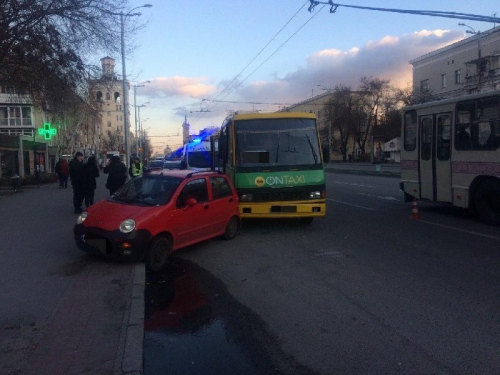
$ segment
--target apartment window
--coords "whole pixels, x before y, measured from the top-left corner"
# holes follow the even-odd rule
[[[0,126],[19,126],[19,127],[32,125],[31,112],[31,107],[9,106],[0,106]]]
[[[107,115],[108,117],[111,116],[111,112],[109,111],[107,111]]]
[[[108,121],[107,124],[108,127],[111,127],[111,121]]]
[[[420,83],[420,87],[422,92],[426,92],[429,91],[429,81],[427,78],[426,80],[422,80]]]
[[[119,121],[119,116],[117,114],[116,119],[116,121]]]
[[[447,86],[447,77],[446,73],[442,74],[441,75],[441,85],[443,88]]]
[[[455,71],[455,82],[456,84],[460,84],[462,83],[461,76],[461,71],[460,69]]]

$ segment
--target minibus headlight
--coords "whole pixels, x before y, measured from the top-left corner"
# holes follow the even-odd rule
[[[136,222],[135,224],[135,220],[131,219],[125,219],[120,225],[120,232],[124,233],[128,233],[132,232],[135,228]]]
[[[321,191],[314,191],[310,192],[310,199],[317,199],[321,198]]]
[[[253,194],[242,194],[240,200],[242,202],[249,202],[253,201]]]

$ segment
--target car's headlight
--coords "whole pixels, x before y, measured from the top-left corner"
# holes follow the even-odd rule
[[[83,212],[78,216],[77,220],[77,224],[82,224],[84,222],[88,215],[88,212],[85,211]]]
[[[321,191],[314,191],[310,192],[310,199],[317,199],[321,198]]]
[[[136,222],[135,224],[135,220],[131,219],[126,219],[120,224],[120,228],[119,228],[122,233],[128,233],[132,232],[135,228]]]
[[[253,195],[251,194],[242,194],[240,200],[242,202],[249,202],[253,201]]]

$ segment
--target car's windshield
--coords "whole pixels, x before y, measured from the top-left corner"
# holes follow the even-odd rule
[[[238,164],[243,167],[316,165],[321,163],[319,144],[314,119],[298,119],[280,118],[278,119],[265,119],[243,120],[235,122]]]
[[[147,205],[163,205],[169,202],[174,192],[181,182],[181,178],[169,176],[146,174],[133,179],[124,185],[109,198],[111,200],[123,202],[130,204]]]

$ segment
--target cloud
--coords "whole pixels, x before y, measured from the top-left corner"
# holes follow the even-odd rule
[[[141,90],[141,94],[151,98],[158,97],[177,97],[202,98],[211,95],[215,92],[216,87],[209,83],[209,79],[202,77],[183,77],[176,76],[172,77],[159,77],[151,80],[150,84],[144,86]]]
[[[412,82],[412,67],[409,61],[420,56],[455,42],[463,38],[463,33],[458,31],[440,30],[429,31],[423,30],[415,33],[398,36],[388,36],[376,41],[370,41],[361,47],[354,47],[348,50],[344,51],[333,48],[315,52],[306,58],[305,67],[300,67],[280,78],[276,76],[273,80],[249,83],[238,90],[238,95],[247,100],[276,101],[297,102],[305,99],[313,93],[319,95],[321,89],[316,85],[322,85],[329,88],[339,85],[357,87],[362,76],[371,76],[390,80],[393,85],[403,88]]]

